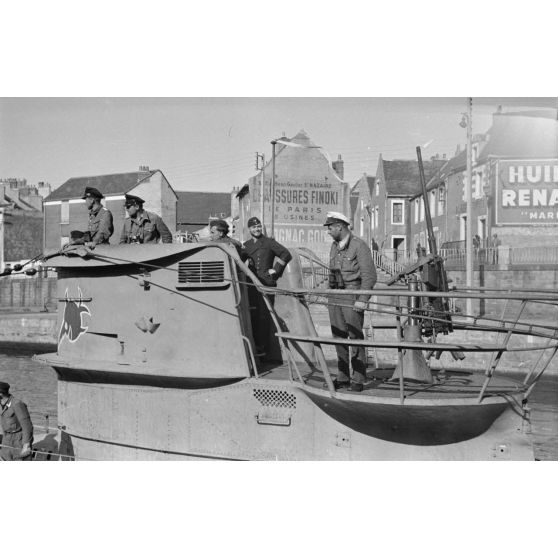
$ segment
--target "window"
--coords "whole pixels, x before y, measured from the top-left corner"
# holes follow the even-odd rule
[[[479,171],[476,175],[475,193],[475,197],[480,199],[483,195],[484,191],[484,176],[482,171]]]
[[[376,196],[379,196],[379,181],[376,181],[375,188],[375,192]]]
[[[419,221],[424,221],[425,217],[424,200],[424,198],[422,197],[420,198],[419,207]]]
[[[441,216],[444,212],[445,198],[445,189],[441,186],[438,190],[438,210],[437,214]]]
[[[478,172],[474,172],[472,178],[472,190],[471,195],[473,199],[477,199],[479,196],[479,181],[480,177]]]
[[[69,201],[63,201],[61,204],[61,211],[60,224],[68,224],[69,222]]]
[[[403,216],[403,203],[401,202],[396,201],[392,201],[392,218],[391,220],[392,224],[403,224],[404,221]]]
[[[436,194],[436,190],[435,192],[434,190],[429,192],[429,206],[431,217],[435,217]]]
[[[419,198],[416,198],[414,201],[414,223],[418,223],[419,219],[420,206],[420,202]]]

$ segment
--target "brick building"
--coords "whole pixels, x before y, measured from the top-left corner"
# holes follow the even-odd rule
[[[420,183],[418,162],[410,160],[385,160],[380,154],[373,191],[370,197],[370,221],[372,234],[382,251],[394,259],[406,258],[409,251],[416,248],[412,245],[411,212],[411,200],[417,196],[420,191]],[[427,182],[448,160],[437,158],[424,162],[425,177]]]
[[[178,197],[177,208],[177,231],[184,233],[193,233],[208,226],[210,219],[229,219],[231,211],[231,199],[229,193],[217,192],[208,192],[182,191],[177,193]]]
[[[124,207],[125,194],[136,195],[145,200],[144,209],[158,213],[173,234],[176,229],[176,215],[177,195],[162,172],[158,170],[151,170],[144,166],[140,166],[139,171],[115,174],[75,178],[71,178],[50,194],[44,202],[45,252],[57,250],[68,241],[71,230],[87,230],[88,216],[85,201],[81,199],[86,187],[95,187],[105,196],[102,201],[103,205],[112,212],[114,221],[114,233],[110,240],[110,244],[118,244],[126,214]]]

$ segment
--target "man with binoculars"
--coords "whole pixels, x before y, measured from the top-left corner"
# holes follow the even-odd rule
[[[328,212],[324,226],[328,226],[328,233],[333,239],[330,256],[329,288],[343,290],[369,290],[374,287],[377,277],[370,249],[364,241],[353,235],[349,229],[350,220],[339,212]],[[332,333],[334,337],[349,339],[364,339],[363,328],[364,314],[370,295],[330,296],[328,307]],[[350,391],[359,392],[363,390],[366,379],[366,360],[364,347],[352,347],[351,362],[354,376],[350,379],[349,354],[349,344],[336,346],[339,373],[333,383],[336,390],[346,388]]]
[[[128,214],[124,224],[119,243],[141,244],[158,243],[160,239],[164,243],[172,243],[172,234],[160,216],[154,213],[144,210],[143,205],[144,201],[141,197],[125,194],[125,208]]]

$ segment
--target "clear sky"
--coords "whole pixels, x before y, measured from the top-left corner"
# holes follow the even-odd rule
[[[229,191],[235,186],[242,186],[254,173],[255,151],[265,152],[267,159],[271,156],[270,140],[284,134],[290,138],[302,129],[335,160],[340,153],[345,162],[345,178],[352,186],[364,172],[374,176],[380,152],[385,159],[415,158],[415,147],[432,141],[422,154],[425,158],[444,153],[451,157],[459,144],[463,147],[466,141],[465,130],[459,126],[462,113],[466,111],[466,98],[271,98],[221,97],[201,98],[0,98],[0,177],[26,178],[31,185],[44,180],[56,188],[71,177],[134,171],[141,165],[162,169],[175,190]],[[489,128],[492,114],[500,104],[508,111],[523,105],[558,107],[557,99],[473,98],[473,133],[483,133]]]

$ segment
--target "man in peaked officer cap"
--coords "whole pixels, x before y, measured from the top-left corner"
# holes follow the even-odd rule
[[[160,240],[164,243],[172,243],[172,234],[160,216],[152,212],[149,212],[143,209],[144,200],[138,196],[127,194],[125,196],[125,208],[128,214],[123,227],[120,239],[120,243],[135,243],[139,244],[156,243]]]
[[[31,449],[33,441],[33,427],[26,404],[10,394],[10,385],[5,382],[0,382],[0,421],[3,433],[2,446],[0,452],[0,460],[6,461],[21,460],[31,460]]]
[[[88,231],[80,236],[77,231],[72,231],[72,236],[70,244],[84,244],[92,249],[99,244],[109,244],[109,239],[114,231],[112,213],[101,204],[101,200],[104,196],[99,190],[93,187],[86,187],[82,199],[84,199],[89,213]]]
[[[350,221],[344,214],[336,212],[327,212],[325,224],[333,240],[330,255],[329,289],[371,290],[376,282],[376,272],[370,249],[364,241],[353,235],[349,229]],[[364,339],[363,330],[364,314],[370,295],[330,296],[328,308],[333,336],[348,339]],[[336,345],[339,372],[334,384],[335,389],[347,388],[351,391],[359,392],[363,390],[366,379],[365,347],[353,348],[351,362],[354,376],[350,379],[349,354],[349,345]]]
[[[246,222],[252,237],[243,244],[242,259],[249,259],[249,266],[263,285],[275,287],[286,266],[292,258],[289,250],[275,240],[264,235],[261,220],[256,217],[252,217]],[[250,305],[253,309],[252,322],[257,354],[263,359],[271,362],[281,360],[280,349],[273,330],[273,324],[268,310],[261,293],[252,286],[249,290]],[[267,295],[272,305],[274,304],[274,296]]]

